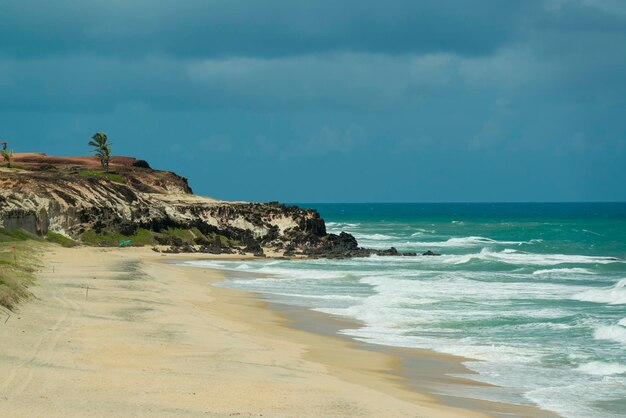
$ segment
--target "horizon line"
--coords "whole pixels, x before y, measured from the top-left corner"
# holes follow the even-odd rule
[[[575,204],[598,203],[607,204],[626,203],[626,199],[625,201],[438,201],[387,201],[369,202],[365,201],[357,202],[308,202],[304,201],[298,202],[279,202],[286,204]]]

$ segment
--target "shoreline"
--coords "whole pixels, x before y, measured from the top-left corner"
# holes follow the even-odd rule
[[[338,333],[342,330],[359,328],[365,325],[358,320],[316,311],[299,306],[273,301],[262,293],[240,289],[227,288],[227,289],[248,294],[264,303],[263,308],[273,310],[283,317],[286,326],[317,335],[334,338],[347,342],[352,349],[370,351],[384,354],[394,358],[393,367],[385,371],[387,378],[395,379],[399,377],[401,385],[415,392],[432,398],[443,405],[497,417],[523,416],[544,417],[559,417],[556,413],[542,409],[530,402],[521,404],[485,398],[485,396],[497,396],[496,392],[512,393],[507,388],[467,377],[480,374],[462,364],[467,361],[480,361],[474,359],[438,352],[433,350],[414,347],[396,347],[360,341],[348,335]],[[216,268],[188,266],[218,272],[224,276],[224,282],[233,276],[234,271]],[[239,275],[244,274],[253,277],[260,277],[250,272],[235,272]],[[203,260],[224,260],[217,255]],[[211,285],[224,288],[218,280]],[[253,257],[245,259],[260,260],[264,258]]]
[[[304,308],[268,301],[268,307],[290,318],[287,326],[348,341],[351,347],[357,350],[372,351],[395,357],[394,368],[386,371],[389,376],[400,378],[400,384],[416,392],[430,397],[445,406],[459,408],[496,417],[526,416],[539,417],[560,417],[556,413],[542,409],[530,403],[522,404],[483,398],[489,391],[510,393],[507,388],[466,377],[480,374],[464,366],[463,362],[477,360],[456,356],[427,349],[389,346],[360,341],[337,332],[349,328],[344,325],[360,326],[358,322],[329,314],[308,310]],[[316,322],[311,326],[312,321]]]
[[[6,416],[105,416],[134,415],[169,416],[399,416],[468,417],[485,415],[458,405],[449,407],[434,397],[412,389],[398,373],[402,360],[393,354],[363,349],[352,340],[298,329],[288,318],[251,293],[207,284],[224,280],[225,276],[214,271],[171,264],[172,260],[198,259],[198,255],[163,255],[144,248],[109,249],[82,247],[71,249],[52,247],[42,255],[43,268],[38,273],[38,283],[30,289],[37,297],[21,305],[17,314],[0,328],[3,351],[0,357],[0,374],[7,377],[0,385],[0,408]],[[507,416],[521,412],[512,404]]]

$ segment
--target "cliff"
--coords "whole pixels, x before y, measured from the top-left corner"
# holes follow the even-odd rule
[[[151,169],[147,162],[128,157],[113,157],[109,174],[103,172],[96,157],[52,157],[42,154],[15,154],[12,168],[0,167],[0,226],[9,229],[22,229],[38,235],[59,234],[89,245],[115,245],[120,241],[131,239],[131,245],[167,245],[166,251],[235,252],[262,255],[268,250],[288,256],[299,255],[318,257],[364,256],[374,253],[398,255],[394,250],[378,251],[361,249],[350,234],[327,234],[324,222],[316,211],[275,203],[228,202],[194,195],[185,179],[171,172]]]

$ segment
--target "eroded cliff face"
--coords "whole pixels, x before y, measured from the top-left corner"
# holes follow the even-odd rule
[[[157,233],[174,229],[199,231],[197,240],[185,245],[185,250],[198,250],[219,251],[232,250],[262,253],[261,247],[291,253],[304,253],[321,245],[328,237],[324,222],[316,211],[273,203],[257,203],[229,202],[193,195],[185,179],[170,172],[153,170],[143,161],[121,157],[113,159],[110,173],[103,173],[99,168],[97,160],[87,157],[52,157],[36,154],[17,155],[13,163],[18,169],[0,168],[0,226],[10,229],[21,228],[41,236],[53,231],[80,241],[88,232],[92,234],[119,234],[131,236],[141,229]],[[156,236],[160,243],[183,247],[181,240]]]
[[[15,154],[12,168],[0,167],[0,226],[9,229],[23,229],[40,236],[53,232],[92,245],[115,245],[121,240],[133,238],[133,244],[165,245],[168,251],[227,253],[251,253],[262,256],[269,249],[274,255],[321,257],[345,257],[377,255],[400,255],[395,249],[375,250],[360,248],[355,238],[349,234],[328,234],[323,220],[315,210],[283,205],[276,202],[266,203],[229,202],[193,195],[186,179],[171,172],[150,169],[147,162],[128,157],[114,157],[111,162],[111,171],[106,173],[101,170],[99,162],[93,157],[52,157],[42,154]]]

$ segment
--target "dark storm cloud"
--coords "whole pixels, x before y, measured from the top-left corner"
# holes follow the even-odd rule
[[[95,129],[104,129],[115,138],[118,152],[143,155],[158,164],[172,164],[192,178],[205,179],[207,163],[215,170],[239,169],[218,184],[200,181],[199,191],[225,198],[308,200],[439,200],[626,199],[622,185],[626,174],[626,117],[626,4],[623,0],[467,1],[305,1],[269,0],[261,2],[180,0],[90,1],[6,1],[0,2],[0,135],[27,142],[34,149],[73,153]],[[282,193],[270,196],[247,183],[251,177],[268,184],[280,178],[282,191],[297,190],[298,181],[321,182],[330,186],[301,195]],[[396,189],[385,187],[384,179],[398,170],[404,179],[427,178],[428,184],[403,180]],[[336,179],[360,174],[364,177],[346,191]],[[284,171],[299,174],[282,178]],[[145,148],[146,137],[154,147]]]
[[[626,33],[626,9],[623,2],[617,1],[558,1],[546,2],[546,6],[543,13],[538,14],[533,19],[533,23],[537,28],[549,31],[578,32],[583,32],[587,33],[598,32],[604,33],[611,32]]]
[[[523,95],[596,99],[619,101],[624,89],[626,10],[611,0],[530,2],[524,1],[396,1],[382,7],[379,1],[301,1],[273,0],[261,2],[140,0],[129,2],[59,0],[52,3],[25,0],[5,2],[0,6],[0,88],[0,107],[39,109],[102,111],[124,103],[141,102],[157,108],[211,108],[217,106],[265,108],[325,106],[364,109],[393,109],[419,106],[433,97],[475,94],[493,94],[492,100]]]
[[[4,1],[1,6],[0,45],[5,55],[32,56],[84,52],[130,56],[154,54],[200,57],[225,56],[273,57],[327,52],[346,51],[383,53],[415,53],[448,51],[469,55],[490,53],[516,35],[529,3],[521,0],[487,0],[476,2],[453,0],[442,2],[438,0],[398,0],[382,3],[378,0],[269,0],[263,1],[201,0],[137,0],[130,2],[103,0],[85,2],[70,0],[43,2],[36,0]]]

